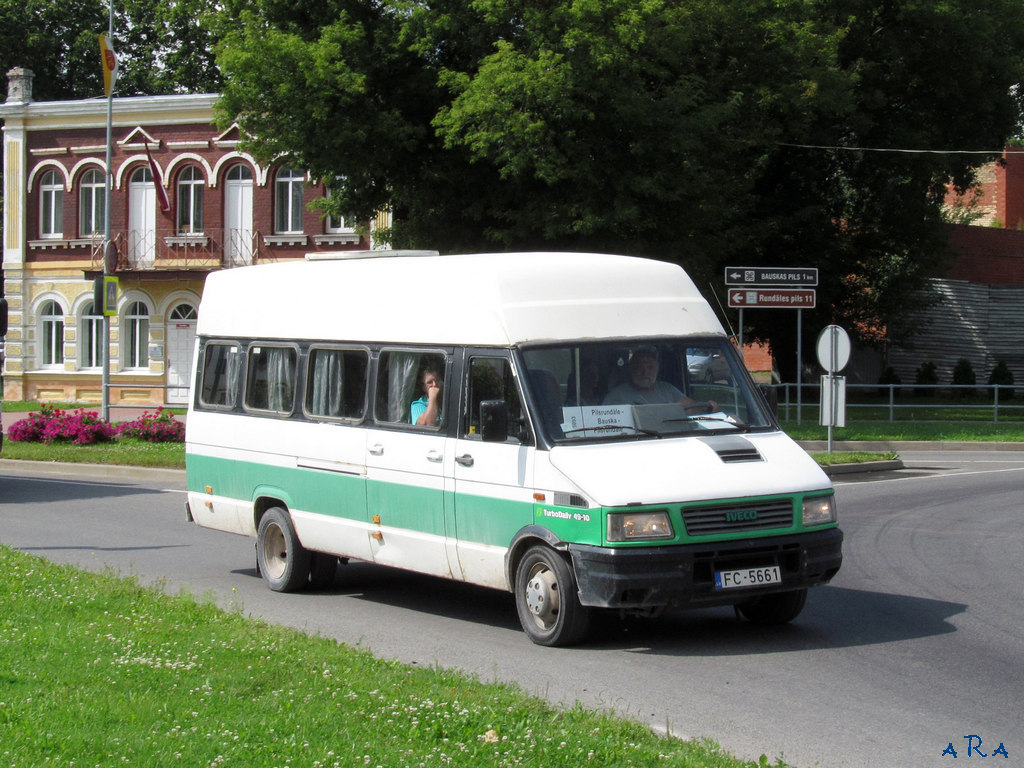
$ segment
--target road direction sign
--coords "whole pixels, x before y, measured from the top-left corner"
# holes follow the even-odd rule
[[[728,305],[732,308],[768,308],[813,309],[816,304],[816,291],[812,289],[780,289],[764,287],[728,288]]]
[[[801,267],[797,268],[791,267],[772,268],[768,267],[725,267],[725,285],[734,285],[761,286],[767,285],[818,286],[818,269]]]

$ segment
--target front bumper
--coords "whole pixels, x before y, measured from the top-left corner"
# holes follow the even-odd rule
[[[749,597],[804,588],[827,583],[839,570],[842,560],[841,546],[844,536],[839,528],[831,528],[823,531],[768,538],[749,539],[703,544],[645,547],[614,548],[569,544],[581,603],[588,606],[614,608],[696,607],[736,603]],[[718,571],[778,565],[783,581],[773,585],[722,590],[715,588],[714,572]]]

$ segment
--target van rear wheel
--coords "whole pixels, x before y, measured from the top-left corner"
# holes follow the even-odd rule
[[[777,625],[790,622],[800,614],[806,602],[807,594],[807,588],[802,589],[766,595],[754,598],[737,606],[740,613],[751,622],[766,625]]]
[[[561,554],[544,545],[535,545],[527,551],[517,567],[515,583],[515,598],[517,610],[523,629],[533,642],[545,646],[561,646],[573,644],[581,639],[589,628],[591,612],[579,602],[575,580],[568,562]]]
[[[309,579],[309,587],[314,590],[325,589],[333,585],[338,567],[339,561],[337,556],[319,552],[312,552]]]
[[[271,590],[279,592],[290,592],[305,588],[310,576],[311,554],[300,543],[287,511],[279,507],[274,507],[267,510],[260,521],[257,533],[257,564],[262,577]]]

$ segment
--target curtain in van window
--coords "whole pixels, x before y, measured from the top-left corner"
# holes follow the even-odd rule
[[[421,356],[417,353],[393,352],[389,354],[388,381],[388,422],[408,422],[411,402],[418,398],[416,381],[419,362]]]
[[[286,348],[264,348],[267,359],[268,409],[285,412],[291,411],[295,389],[295,370],[294,351]]]
[[[318,415],[338,417],[343,416],[342,401],[342,392],[344,372],[344,353],[339,350],[316,350],[313,354],[312,389],[311,401],[309,407],[311,413]]]

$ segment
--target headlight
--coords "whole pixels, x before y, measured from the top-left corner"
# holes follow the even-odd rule
[[[837,518],[836,516],[835,501],[833,496],[824,496],[805,499],[803,503],[802,512],[802,524],[805,526],[814,526],[835,522]]]
[[[609,514],[607,520],[607,541],[625,541],[667,539],[674,537],[674,533],[667,510],[656,512],[632,513],[621,513]]]

